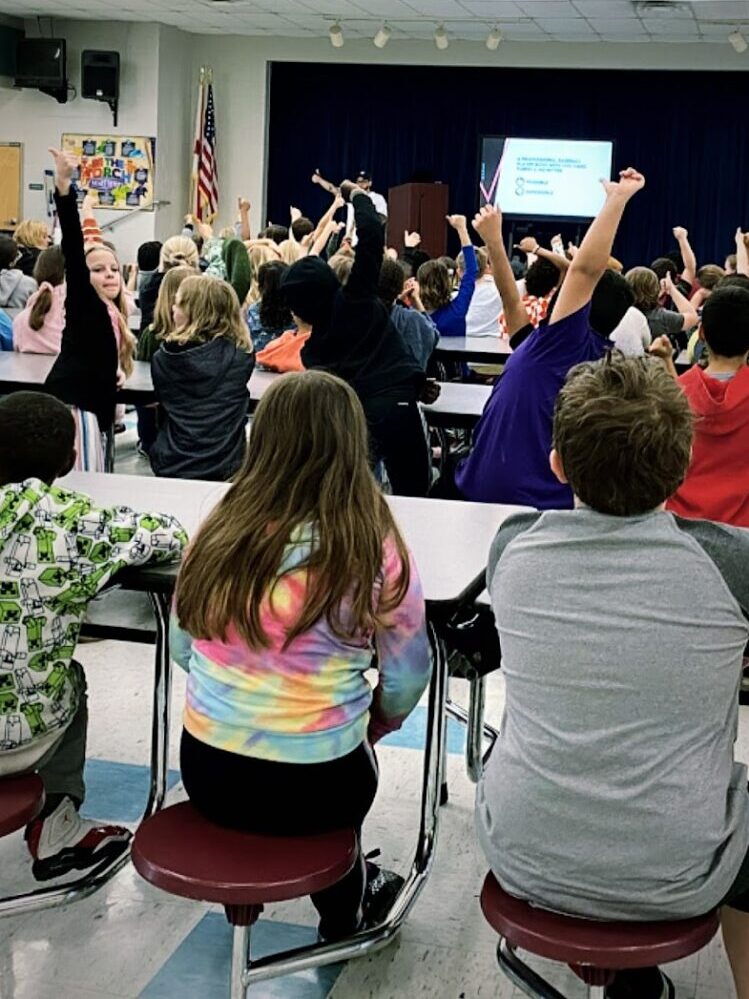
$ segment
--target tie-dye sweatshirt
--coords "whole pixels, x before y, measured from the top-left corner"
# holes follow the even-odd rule
[[[314,528],[305,524],[291,535],[270,602],[266,596],[260,608],[261,625],[270,643],[267,648],[251,649],[232,625],[224,641],[191,638],[172,616],[171,655],[189,673],[183,725],[191,735],[211,746],[237,754],[290,763],[316,763],[339,758],[355,750],[367,736],[372,742],[398,727],[416,705],[430,678],[431,658],[425,623],[425,608],[419,577],[410,558],[410,584],[404,599],[373,632],[348,641],[338,637],[324,618],[284,648],[287,632],[298,618],[304,602],[307,578],[306,564],[314,542]],[[375,600],[395,587],[401,562],[393,539],[386,540],[383,551],[383,567],[376,583]],[[380,673],[374,691],[364,673],[375,666]],[[344,604],[340,620],[346,621]]]

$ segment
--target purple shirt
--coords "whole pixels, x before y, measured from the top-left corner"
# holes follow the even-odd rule
[[[549,468],[554,405],[559,391],[570,369],[577,364],[600,359],[608,351],[607,342],[592,330],[588,321],[590,304],[562,320],[536,329],[507,360],[503,374],[494,387],[474,433],[473,449],[456,471],[456,484],[466,499],[474,501],[521,504],[543,509],[564,509],[573,507],[572,489],[557,480]]]

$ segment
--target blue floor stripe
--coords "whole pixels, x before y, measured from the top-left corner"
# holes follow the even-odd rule
[[[219,913],[208,913],[185,939],[141,993],[138,999],[230,999],[230,964],[233,929]],[[338,964],[265,981],[255,987],[259,999],[326,999],[344,965]],[[266,920],[262,920],[252,928],[252,955],[256,957],[311,943],[317,939],[315,928]],[[255,992],[251,987],[248,996]]]
[[[392,748],[414,749],[423,750],[428,712],[426,707],[418,706],[407,718],[400,729],[382,740],[382,745]],[[449,717],[447,727],[447,752],[461,755],[464,751],[466,729],[463,725]]]
[[[85,768],[86,798],[82,811],[86,816],[117,822],[136,822],[142,816],[149,790],[150,768],[142,765],[128,764],[98,759],[87,759]],[[172,788],[180,779],[179,771],[169,770],[167,785]]]

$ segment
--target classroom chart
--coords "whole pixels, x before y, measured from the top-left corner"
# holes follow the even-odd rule
[[[154,193],[155,138],[140,136],[95,135],[83,133],[63,133],[62,138],[62,149],[75,155],[80,160],[80,169],[74,179],[81,196],[87,192],[93,196],[97,207],[125,211],[152,207]]]

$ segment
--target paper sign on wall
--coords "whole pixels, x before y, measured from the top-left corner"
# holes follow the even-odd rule
[[[155,139],[151,137],[100,135],[65,133],[62,137],[62,149],[75,155],[80,161],[79,173],[74,179],[82,195],[87,191],[98,199],[99,207],[116,210],[131,210],[139,208],[151,208],[154,196]]]

